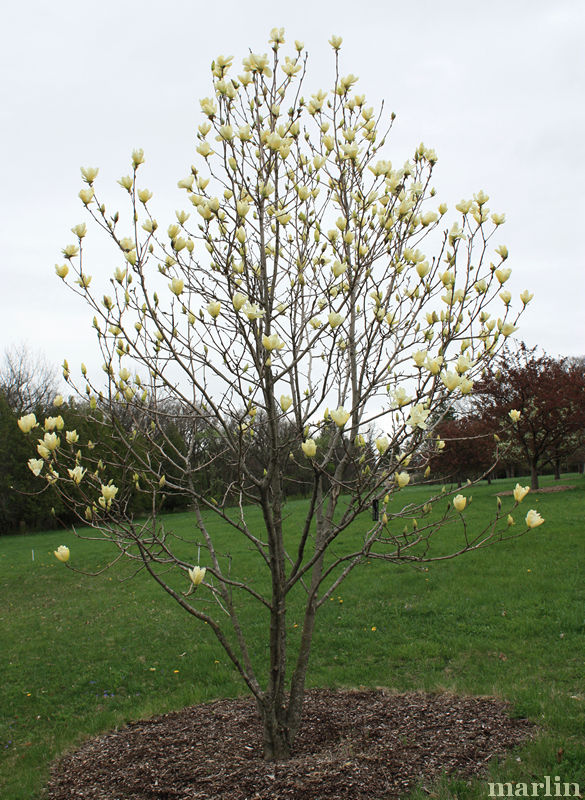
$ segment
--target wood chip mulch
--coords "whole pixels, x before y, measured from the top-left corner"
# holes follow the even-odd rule
[[[550,493],[561,492],[575,489],[576,487],[573,485],[562,485],[558,484],[560,485],[555,485],[544,487],[537,489],[531,489],[530,494],[543,493]],[[502,492],[498,492],[496,496],[512,496],[514,491],[504,491]]]
[[[483,774],[490,759],[501,756],[533,735],[535,727],[525,719],[511,719],[506,703],[492,698],[454,696],[446,694],[390,694],[380,690],[349,691],[310,690],[305,701],[303,727],[296,740],[294,757],[286,763],[274,764],[262,760],[261,731],[251,698],[223,700],[142,721],[89,741],[54,765],[46,796],[52,800],[380,800],[403,797],[418,784],[428,789],[444,773],[469,777]]]

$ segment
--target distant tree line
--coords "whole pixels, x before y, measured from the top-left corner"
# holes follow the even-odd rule
[[[437,431],[445,445],[432,463],[429,479],[460,483],[483,476],[488,478],[530,474],[532,488],[537,488],[540,473],[552,471],[557,479],[569,468],[582,470],[585,459],[585,359],[555,359],[522,345],[515,351],[507,351],[493,370],[486,371],[465,404],[447,410]],[[41,427],[61,415],[67,420],[67,430],[75,432],[82,441],[93,441],[96,469],[107,468],[109,477],[122,489],[132,514],[147,514],[152,507],[152,493],[141,485],[140,473],[124,465],[123,436],[107,435],[108,427],[102,424],[106,411],[80,398],[68,398],[56,407],[57,386],[56,373],[39,357],[22,348],[6,353],[0,373],[0,534],[72,525],[76,517],[47,483],[41,491],[27,462],[37,456],[18,429],[17,420],[25,414],[34,413]],[[170,487],[180,485],[174,474],[186,458],[192,467],[198,490],[223,507],[239,502],[231,487],[237,482],[233,461],[223,449],[222,440],[211,423],[194,422],[189,410],[170,400],[159,409],[157,437],[157,469],[164,487],[160,500],[167,511],[188,510],[188,498]],[[311,489],[311,469],[309,462],[285,448],[282,454],[282,487],[285,498],[307,496]],[[254,436],[246,450],[246,458],[261,471],[266,457],[266,428],[258,417]],[[316,439],[317,449],[326,450],[337,428],[333,422]],[[376,460],[374,439],[365,437],[362,468]],[[239,432],[245,414],[233,414],[232,431]],[[110,424],[126,425],[122,404]],[[338,463],[347,444],[342,436],[338,443]],[[134,443],[144,432],[133,430]],[[65,437],[68,431],[56,429],[58,435]],[[287,441],[287,431],[283,429],[281,439]]]
[[[18,428],[18,419],[33,412],[39,424],[39,432],[48,425],[62,438],[72,434],[84,442],[92,441],[95,469],[105,469],[127,499],[129,511],[139,516],[151,511],[152,493],[141,482],[141,473],[126,465],[123,449],[128,437],[116,435],[114,426],[127,425],[127,434],[132,433],[133,448],[145,432],[131,428],[121,403],[109,421],[105,410],[81,398],[64,399],[58,396],[56,373],[40,358],[23,348],[6,354],[0,374],[0,535],[72,525],[78,518],[48,483],[41,490],[28,462],[39,457]],[[233,461],[223,447],[221,438],[211,423],[193,422],[193,414],[176,402],[159,403],[157,430],[155,434],[157,466],[164,490],[160,496],[164,510],[171,512],[189,509],[188,498],[172,488],[180,483],[174,474],[187,458],[192,467],[197,489],[219,505],[229,506],[239,501],[232,489],[237,479]],[[312,469],[305,458],[297,458],[290,450],[282,449],[282,489],[285,497],[307,496],[311,489]],[[246,458],[260,471],[265,465],[267,448],[264,440],[267,432],[260,414],[255,427],[255,435],[246,449]],[[332,421],[315,440],[318,451],[327,449],[337,427]],[[366,440],[363,449],[363,463],[375,462],[375,448],[371,440]],[[238,433],[245,414],[233,414],[232,431]],[[346,443],[343,436],[337,445],[339,461]],[[152,447],[145,447],[145,457],[152,468]],[[287,430],[282,430],[282,440],[287,441]],[[67,419],[67,427],[61,427],[61,419]]]

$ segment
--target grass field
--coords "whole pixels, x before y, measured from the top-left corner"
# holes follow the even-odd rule
[[[529,717],[542,728],[536,739],[493,770],[492,780],[529,781],[548,775],[585,784],[585,477],[572,475],[561,480],[577,487],[572,491],[527,496],[520,509],[537,508],[547,523],[517,540],[421,569],[373,562],[355,571],[321,612],[315,636],[308,685],[333,687],[382,686],[402,691],[425,689],[498,696],[512,701],[514,714]],[[55,560],[53,550],[62,543],[72,548],[71,564],[90,571],[106,563],[108,555],[100,542],[77,541],[71,533],[54,532],[0,538],[1,707],[0,740],[0,797],[4,800],[39,799],[52,759],[85,738],[133,720],[189,705],[243,693],[243,686],[209,630],[188,616],[150,580],[141,575],[129,580],[126,565],[92,577],[70,572]],[[517,479],[473,487],[473,503],[464,513],[472,527],[494,510],[496,492],[512,488]],[[255,659],[261,662],[265,655],[263,620],[252,607],[243,612]],[[251,573],[255,568],[249,551],[217,522],[212,522],[223,547]],[[437,797],[487,797],[486,783],[468,787],[460,781],[446,781],[437,791]],[[289,503],[288,535],[294,536],[305,506],[301,500]],[[186,513],[169,519],[179,532],[193,524]],[[294,602],[288,617],[293,641],[299,620]],[[405,489],[404,499],[420,497],[421,488]]]

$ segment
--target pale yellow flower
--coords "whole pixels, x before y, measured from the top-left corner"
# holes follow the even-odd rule
[[[409,417],[407,421],[407,424],[414,429],[418,427],[423,430],[427,428],[426,420],[430,413],[429,410],[424,408],[422,404],[417,404],[412,409]]]
[[[330,416],[337,426],[341,428],[344,427],[350,416],[349,412],[345,411],[345,410],[341,405],[335,410],[330,412]]]
[[[413,354],[413,359],[417,367],[422,368],[423,365],[427,357],[427,350],[419,350]]]
[[[105,501],[109,501],[113,500],[118,492],[118,487],[112,484],[106,485],[101,484],[101,495]]]
[[[87,470],[78,465],[72,469],[68,469],[68,473],[70,477],[76,484],[80,483],[86,471]]]
[[[451,392],[458,388],[461,382],[461,377],[455,372],[451,371],[441,372],[441,380],[448,390]]]
[[[243,311],[247,317],[250,321],[261,318],[265,315],[265,311],[259,308],[258,304],[253,304],[246,302],[242,308]]]
[[[239,292],[235,292],[232,298],[232,302],[235,310],[238,311],[248,302],[248,298],[243,294]]]
[[[394,397],[396,407],[400,408],[410,403],[412,399],[407,393],[403,387],[400,387],[395,390],[393,395]]]
[[[39,440],[49,451],[53,451],[57,449],[60,444],[60,440],[56,433],[52,432],[47,432],[44,436],[43,440]]]
[[[521,411],[515,409],[511,409],[513,410],[510,410],[508,415],[512,421],[512,422],[517,423],[519,420],[521,416]]]
[[[29,468],[35,476],[39,476],[43,468],[44,464],[44,459],[34,459],[32,458],[28,460],[27,464]]]
[[[64,563],[68,561],[70,557],[70,552],[68,546],[60,545],[54,553],[55,557],[60,561]]]
[[[169,285],[170,291],[178,297],[183,292],[184,286],[184,280],[174,277]]]
[[[217,318],[219,316],[221,309],[221,305],[220,301],[210,301],[206,307],[208,312],[213,318]]]
[[[93,183],[99,172],[99,168],[89,167],[82,167],[81,172],[83,180],[89,184]]]
[[[309,458],[313,458],[316,454],[316,444],[314,440],[310,438],[301,444],[301,447],[305,455]]]
[[[262,343],[265,349],[269,351],[276,350],[280,350],[284,348],[285,344],[280,339],[277,333],[269,335],[262,335]]]
[[[199,586],[204,579],[206,572],[206,568],[202,568],[198,566],[195,566],[187,571],[192,582],[195,587]]]
[[[519,504],[530,491],[530,487],[526,486],[526,487],[519,486],[521,485],[517,483],[514,489],[513,494],[515,501]]]
[[[378,437],[375,441],[376,448],[377,448],[380,455],[384,455],[387,450],[389,446],[389,442],[388,437],[384,436],[382,437]]]
[[[410,481],[410,475],[404,471],[399,473],[395,473],[395,478],[396,482],[400,488],[404,488]]]
[[[34,413],[30,413],[19,418],[17,423],[20,430],[24,433],[29,433],[38,424]]]
[[[500,320],[498,320],[498,329],[504,337],[508,337],[517,330],[516,326],[509,322],[503,322]]]
[[[465,508],[467,503],[467,499],[463,495],[459,494],[453,498],[453,506],[457,511],[462,512]]]
[[[525,520],[527,527],[531,529],[540,525],[544,523],[544,519],[537,510],[530,509],[527,514]]]

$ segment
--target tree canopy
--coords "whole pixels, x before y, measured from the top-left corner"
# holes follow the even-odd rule
[[[416,476],[428,475],[429,460],[443,447],[435,429],[453,402],[472,391],[475,380],[493,361],[531,296],[523,291],[519,309],[512,310],[507,247],[496,240],[505,215],[490,212],[484,190],[456,205],[456,218],[446,225],[447,207],[436,199],[432,176],[437,154],[421,142],[402,166],[390,162],[385,150],[394,119],[368,105],[364,94],[356,93],[357,77],[340,69],[341,37],[331,37],[336,67],[333,88],[303,93],[308,59],[301,41],[284,54],[284,31],[271,31],[270,54],[249,53],[235,76],[232,57],[218,56],[212,64],[212,93],[200,102],[203,119],[197,130],[197,164],[178,182],[187,202],[169,226],[160,227],[153,212],[153,194],[142,182],[144,152],[133,151],[130,172],[119,180],[131,212],[124,216],[103,199],[96,167],[83,167],[80,198],[88,216],[111,240],[117,262],[112,276],[92,275],[84,257],[85,221],[76,225],[56,274],[91,307],[107,384],[64,363],[64,377],[87,398],[96,422],[108,425],[116,442],[103,457],[81,436],[73,441],[46,422],[31,469],[54,484],[74,512],[145,569],[188,613],[211,627],[255,698],[263,723],[266,758],[287,758],[298,729],[316,612],[352,570],[369,559],[417,563],[473,550],[511,535],[501,514],[472,535],[464,525],[458,542],[430,548],[430,540],[446,521],[461,518],[465,497],[436,518],[431,512],[441,495],[403,506],[399,493]],[[213,512],[255,551],[267,579],[253,582],[217,549],[204,512]],[[188,560],[159,515],[169,494],[186,498],[193,511],[194,529]],[[247,601],[267,613],[268,664],[253,664],[238,610]],[[297,476],[309,487],[306,516],[292,540],[285,535],[286,483]],[[291,654],[287,638],[287,606],[292,592],[305,594],[300,644]],[[357,544],[351,525],[376,500],[381,510]],[[265,528],[253,530],[246,518],[249,505],[260,507]],[[148,498],[149,518],[134,515],[132,492]],[[222,464],[223,482],[205,483],[216,464]],[[19,421],[24,432],[36,430],[36,418]],[[525,530],[543,521],[531,510]]]

